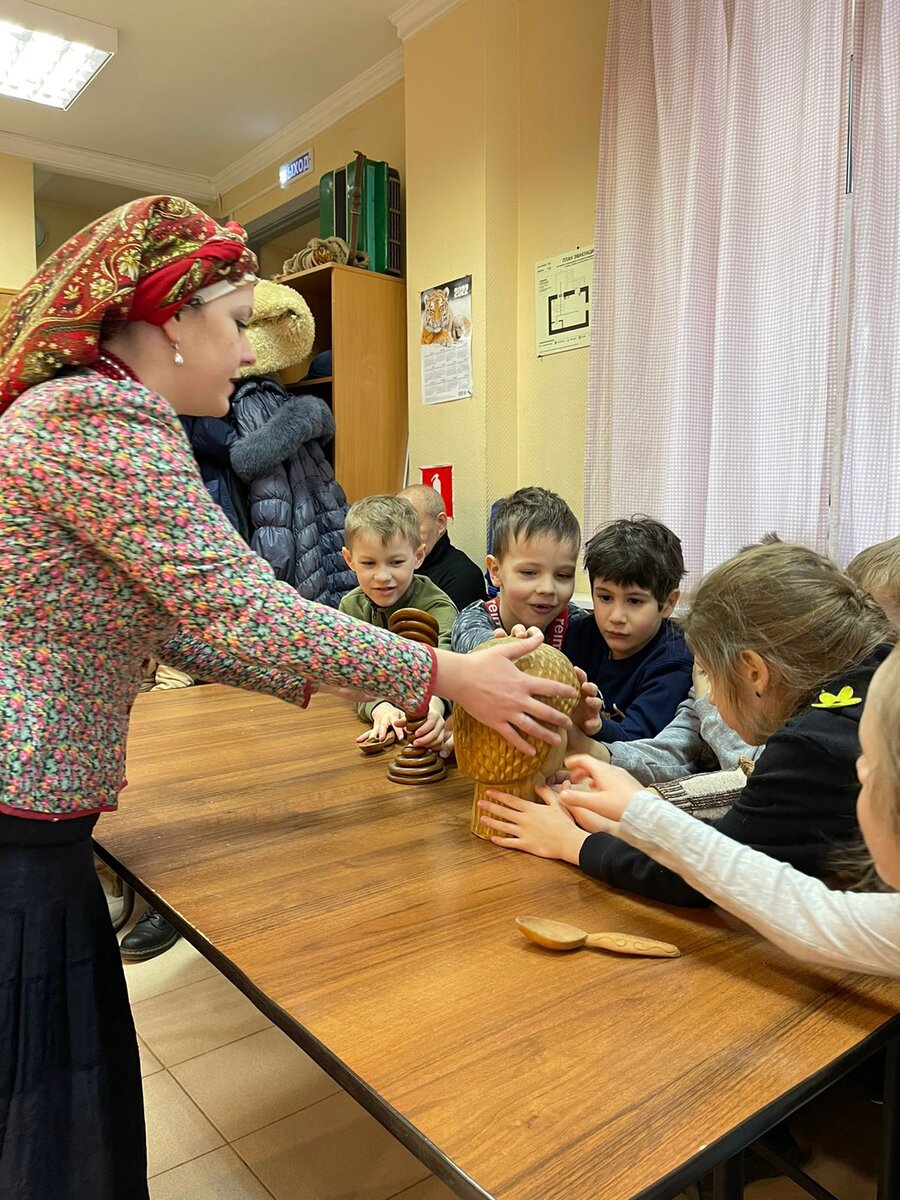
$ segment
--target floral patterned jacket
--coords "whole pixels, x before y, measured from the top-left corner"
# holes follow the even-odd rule
[[[376,695],[389,694],[401,708],[415,709],[430,698],[435,670],[434,652],[301,598],[289,585],[277,582],[268,564],[251,552],[208,496],[178,418],[164,399],[139,384],[86,372],[56,379],[27,390],[0,420],[0,812],[27,817],[79,816],[115,808],[122,781],[129,710],[139,687],[141,662],[151,655],[192,675],[268,693],[305,706],[314,683],[345,685]]]

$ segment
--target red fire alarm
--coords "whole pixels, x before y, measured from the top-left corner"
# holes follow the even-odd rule
[[[422,484],[433,488],[440,493],[444,503],[446,513],[448,517],[453,517],[453,498],[452,469],[451,465],[420,467]]]

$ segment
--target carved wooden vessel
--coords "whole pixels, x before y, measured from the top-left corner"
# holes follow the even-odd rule
[[[454,709],[454,743],[457,762],[461,771],[475,780],[470,831],[488,841],[494,832],[482,824],[478,803],[489,789],[504,791],[525,799],[536,800],[534,785],[561,768],[566,752],[566,733],[557,729],[561,736],[560,746],[553,746],[526,735],[526,739],[536,750],[535,757],[529,757],[512,746],[497,732],[478,722],[458,704]],[[528,674],[569,684],[576,690],[576,698],[547,698],[547,704],[569,715],[577,705],[578,680],[570,661],[558,650],[543,643],[538,649],[516,661],[516,666]],[[491,639],[471,652],[476,653],[511,639]]]

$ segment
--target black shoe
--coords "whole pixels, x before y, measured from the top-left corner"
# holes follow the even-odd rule
[[[140,961],[149,959],[166,951],[178,940],[180,936],[171,924],[163,918],[159,912],[150,908],[141,916],[132,929],[120,942],[121,957],[127,961]]]

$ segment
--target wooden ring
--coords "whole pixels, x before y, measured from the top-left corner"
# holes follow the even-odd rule
[[[410,621],[433,629],[435,633],[439,632],[439,623],[433,615],[423,610],[412,608],[396,610],[389,619],[387,627],[396,633],[396,625],[406,621]]]

